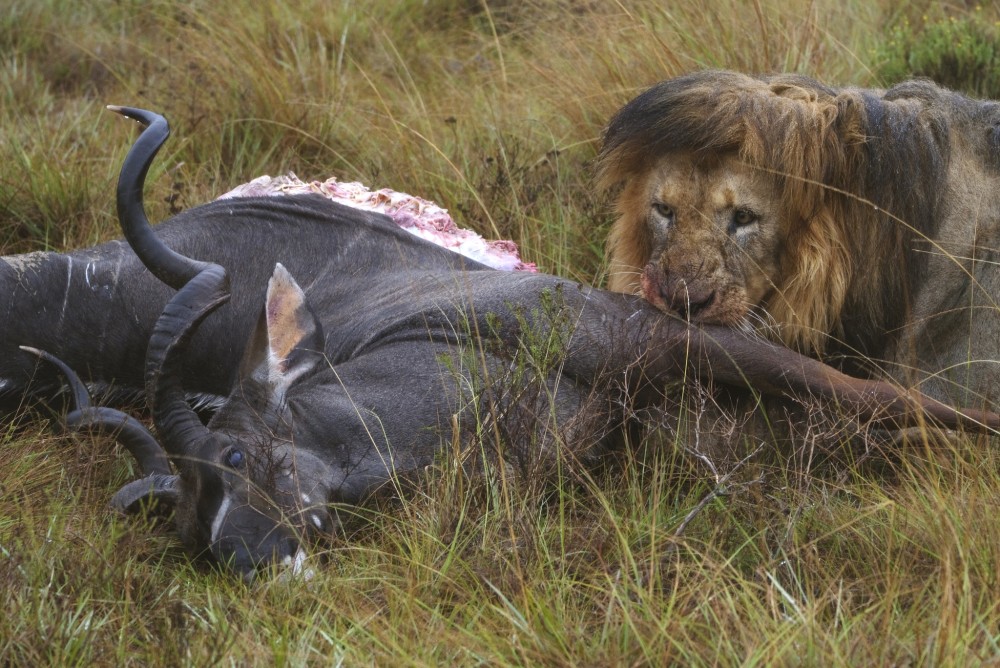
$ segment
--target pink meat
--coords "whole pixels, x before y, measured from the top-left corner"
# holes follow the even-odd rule
[[[356,208],[381,213],[389,216],[402,228],[417,236],[496,269],[511,271],[537,272],[535,264],[522,262],[516,245],[513,241],[503,240],[487,241],[474,232],[458,227],[446,210],[427,200],[388,189],[372,191],[362,184],[355,182],[341,183],[334,176],[325,181],[302,182],[293,173],[277,177],[261,176],[222,195],[219,199],[313,193],[320,194],[334,201]]]

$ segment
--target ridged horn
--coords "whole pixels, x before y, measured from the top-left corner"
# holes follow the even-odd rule
[[[181,379],[181,358],[187,343],[202,320],[219,306],[229,300],[228,280],[224,269],[218,265],[210,264],[185,285],[168,303],[156,324],[147,349],[145,379],[155,424],[168,452],[180,454],[197,452],[201,444],[211,437],[210,432],[187,402]]]
[[[229,299],[228,278],[222,266],[188,258],[166,247],[155,234],[144,211],[143,198],[144,180],[153,159],[170,134],[167,121],[158,114],[137,108],[110,106],[110,110],[138,121],[146,126],[127,154],[119,178],[117,197],[119,220],[126,238],[147,269],[160,280],[179,291],[167,305],[156,324],[147,350],[145,377],[147,391],[157,429],[168,452],[179,455],[195,451],[212,435],[187,403],[181,381],[180,358],[187,342],[203,318]]]
[[[207,263],[196,261],[179,254],[162,244],[149,223],[144,209],[143,198],[144,182],[152,161],[170,134],[169,125],[164,117],[153,112],[135,108],[109,105],[109,110],[137,121],[145,127],[130,149],[121,168],[116,193],[117,213],[126,239],[147,268],[162,282],[178,290],[202,270],[207,267]]]
[[[155,438],[141,423],[121,411],[104,407],[94,407],[88,390],[77,374],[60,359],[45,351],[22,345],[21,349],[42,359],[56,367],[62,374],[71,392],[71,405],[65,419],[66,430],[76,432],[95,433],[112,436],[135,458],[144,476],[159,475],[170,475],[171,469],[165,452]]]

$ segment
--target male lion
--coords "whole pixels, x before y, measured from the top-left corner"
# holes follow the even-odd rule
[[[641,294],[655,306],[702,322],[754,327],[800,351],[907,382],[919,382],[923,391],[947,401],[992,401],[998,398],[1000,343],[998,240],[1000,236],[1000,103],[973,100],[925,81],[910,81],[885,90],[829,87],[800,75],[756,76],[708,70],[656,84],[623,107],[609,122],[600,159],[600,181],[605,188],[622,184],[609,245],[611,290]]]

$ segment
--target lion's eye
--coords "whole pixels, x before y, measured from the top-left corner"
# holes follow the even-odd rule
[[[732,228],[736,229],[748,226],[756,222],[759,217],[754,212],[747,209],[738,209],[733,212],[732,219]]]
[[[652,205],[653,210],[659,217],[664,219],[669,222],[672,222],[674,218],[674,210],[667,204],[660,202],[654,202]]]

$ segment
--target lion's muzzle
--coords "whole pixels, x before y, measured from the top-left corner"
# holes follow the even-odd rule
[[[687,319],[711,322],[711,320],[700,316],[710,315],[711,307],[716,299],[716,291],[714,286],[703,280],[690,280],[666,273],[654,263],[648,263],[643,271],[640,282],[643,297],[658,309],[676,314]]]

